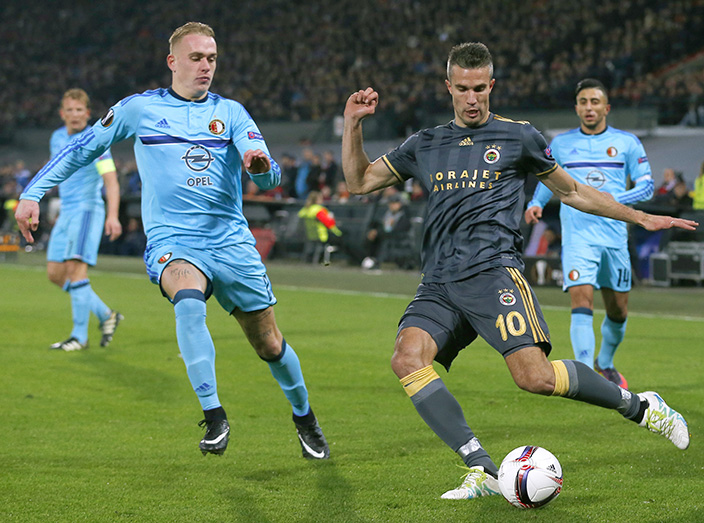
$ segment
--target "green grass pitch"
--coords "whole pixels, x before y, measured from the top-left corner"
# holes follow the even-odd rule
[[[459,485],[461,461],[422,422],[388,365],[398,320],[416,288],[417,276],[399,271],[373,275],[334,266],[325,269],[272,263],[268,269],[279,301],[275,309],[282,332],[300,356],[312,402],[332,449],[330,461],[313,463],[302,459],[286,400],[267,369],[248,346],[235,321],[210,300],[208,322],[216,345],[219,392],[233,427],[229,447],[224,457],[202,456],[197,447],[203,431],[196,424],[203,417],[177,350],[172,307],[146,278],[141,260],[103,257],[90,277],[95,290],[126,317],[109,349],[100,348],[96,319],[90,320],[91,348],[76,354],[48,350],[48,344],[66,338],[70,328],[69,297],[47,281],[42,254],[25,254],[15,263],[0,264],[0,521],[7,522],[374,522],[670,522],[704,522],[704,454],[700,437],[704,424],[704,292],[701,288],[635,289],[631,296],[628,332],[616,360],[633,391],[656,390],[687,418],[693,440],[687,452],[621,418],[617,413],[563,399],[532,396],[516,389],[500,356],[480,340],[461,353],[449,375],[437,369],[463,407],[470,424],[497,463],[513,448],[526,444],[542,445],[558,457],[564,469],[564,490],[558,498],[542,509],[521,512],[499,497],[453,502],[438,499],[444,491]],[[551,330],[554,358],[570,358],[568,297],[556,289],[537,289]],[[597,310],[594,323],[599,325],[604,312]]]

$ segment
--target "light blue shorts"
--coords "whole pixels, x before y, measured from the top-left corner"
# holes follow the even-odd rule
[[[253,244],[245,243],[214,249],[197,249],[186,247],[167,241],[164,241],[148,245],[144,255],[147,273],[153,283],[159,284],[163,271],[170,262],[179,259],[185,260],[199,269],[206,277],[209,283],[205,298],[214,295],[221,306],[230,314],[236,309],[248,312],[266,309],[277,301],[272,291],[271,284],[260,256]]]
[[[563,290],[567,290],[569,287],[581,285],[592,285],[596,290],[604,287],[619,292],[627,292],[631,290],[631,266],[629,253],[627,247],[619,248],[614,248],[592,245],[563,245],[562,250],[563,284]]]
[[[49,243],[47,249],[47,260],[51,262],[63,262],[67,260],[79,260],[91,266],[95,266],[103,233],[105,218],[105,211],[103,207],[90,210],[61,211],[57,220],[51,232]]]

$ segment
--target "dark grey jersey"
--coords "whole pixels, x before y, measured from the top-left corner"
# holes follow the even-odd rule
[[[382,159],[400,181],[415,177],[429,192],[422,246],[422,276],[424,282],[448,282],[462,280],[489,267],[503,266],[524,269],[521,257],[523,242],[519,227],[524,205],[524,186],[528,175],[542,176],[551,173],[557,166],[543,136],[529,122],[512,120],[490,113],[488,122],[476,128],[462,128],[453,122],[416,133]]]

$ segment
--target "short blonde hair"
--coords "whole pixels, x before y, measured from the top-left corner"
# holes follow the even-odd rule
[[[83,89],[77,88],[74,88],[66,90],[62,97],[61,106],[65,100],[69,99],[84,103],[86,108],[90,109],[90,99],[87,93]]]
[[[175,45],[187,35],[192,34],[202,35],[215,38],[215,34],[212,28],[206,24],[198,22],[188,22],[176,29],[169,38],[170,52],[172,54]]]

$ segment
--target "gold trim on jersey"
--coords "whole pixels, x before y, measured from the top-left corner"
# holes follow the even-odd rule
[[[381,158],[382,160],[392,173],[399,181],[399,182],[403,182],[405,181],[395,168],[392,166],[386,155],[383,155]]]
[[[515,123],[523,125],[530,124],[530,122],[528,121],[520,121],[514,120],[495,114],[494,115],[494,119],[500,121],[511,123]]]
[[[512,279],[516,285],[523,300],[532,334],[535,342],[549,342],[549,338],[545,333],[539,323],[537,312],[533,298],[529,285],[522,273],[518,269],[510,267],[506,267]]]
[[[467,146],[474,145],[474,144],[470,137],[467,137],[465,138],[459,142],[458,146]]]
[[[541,177],[549,174],[555,171],[558,166],[558,164],[557,163],[553,165],[553,167],[546,171],[539,173],[536,174],[537,177]]]

